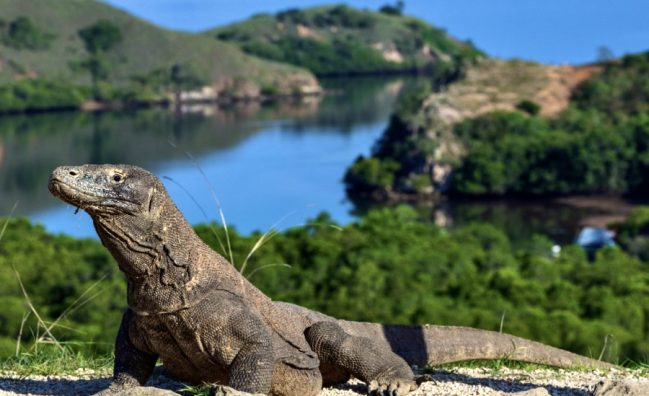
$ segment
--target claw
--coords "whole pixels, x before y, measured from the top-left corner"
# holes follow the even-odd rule
[[[388,383],[381,383],[376,380],[372,380],[368,385],[368,395],[373,396],[405,396],[412,391],[416,390],[418,386],[415,382],[398,380],[392,381]]]

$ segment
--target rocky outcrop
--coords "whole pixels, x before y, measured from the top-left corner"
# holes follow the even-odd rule
[[[584,66],[550,65],[514,60],[508,61],[488,59],[483,59],[467,69],[464,78],[441,92],[432,95],[423,103],[422,110],[439,122],[449,124],[497,110],[515,110],[518,103],[524,100],[531,100],[540,106],[540,116],[554,116],[563,110],[568,106],[570,95],[576,86],[601,69],[599,66],[593,65]]]
[[[246,100],[256,100],[271,97],[294,96],[308,96],[321,94],[322,90],[316,78],[312,75],[305,73],[295,73],[283,77],[270,80],[262,84],[246,79],[222,79],[213,84],[200,87],[196,89],[183,91],[178,94],[170,91],[167,95],[168,102],[193,103],[216,102]]]
[[[572,92],[579,84],[602,69],[599,65],[565,66],[547,65],[517,60],[508,61],[489,59],[482,59],[464,69],[463,78],[424,98],[419,103],[419,108],[406,114],[397,114],[376,146],[373,160],[399,164],[390,168],[399,169],[391,175],[394,182],[388,186],[381,186],[379,195],[369,187],[360,189],[361,195],[369,191],[368,197],[359,197],[370,201],[400,200],[434,196],[448,192],[454,168],[461,162],[466,152],[465,148],[452,129],[456,123],[497,110],[516,111],[524,101],[536,108],[541,116],[552,117],[568,107]],[[358,191],[352,183],[359,177],[349,177],[347,187],[351,197]],[[382,180],[391,180],[385,174]]]
[[[441,92],[432,94],[423,102],[421,110],[426,121],[427,138],[434,142],[436,147],[433,153],[429,155],[425,172],[431,176],[430,190],[445,193],[455,163],[460,161],[464,153],[462,145],[451,131],[453,125],[463,120],[498,110],[514,111],[519,103],[526,100],[534,102],[540,106],[540,115],[553,117],[568,106],[571,93],[583,81],[601,69],[597,66],[554,66],[516,60],[508,61],[485,59],[468,68],[464,78]]]

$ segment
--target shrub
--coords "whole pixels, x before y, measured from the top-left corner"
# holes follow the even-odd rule
[[[380,7],[379,12],[389,15],[396,16],[400,16],[403,14],[403,10],[405,6],[404,2],[402,0],[398,0],[394,5],[390,4],[387,4]]]
[[[355,189],[370,191],[380,190],[384,191],[392,188],[394,181],[394,174],[399,168],[399,164],[393,161],[382,161],[374,157],[366,158],[361,156],[356,159],[353,165],[349,168],[344,177],[344,181],[346,185]]]
[[[29,17],[24,16],[20,16],[8,23],[0,24],[0,29],[2,29],[2,41],[5,45],[16,49],[39,50],[48,49],[55,36],[54,34],[48,33],[42,30],[35,25]]]
[[[516,106],[517,109],[522,111],[530,115],[538,115],[541,109],[540,105],[530,100],[524,100],[519,102]]]
[[[389,323],[426,323],[472,326],[498,331],[502,314],[506,313],[504,331],[588,355],[600,350],[605,336],[610,334],[614,343],[607,358],[611,360],[643,359],[647,349],[649,302],[646,293],[649,282],[647,264],[619,250],[603,249],[588,263],[581,248],[566,247],[559,258],[550,258],[548,252],[515,249],[502,231],[490,225],[476,224],[445,231],[425,221],[411,207],[372,210],[352,224],[342,227],[325,227],[332,219],[323,213],[305,226],[278,233],[250,258],[246,275],[254,274],[250,279],[273,299],[297,303],[341,318]],[[125,285],[116,265],[98,241],[51,235],[23,220],[13,220],[9,225],[0,246],[0,297],[7,307],[0,315],[0,353],[11,354],[25,307],[10,264],[15,264],[34,304],[46,321],[52,321],[96,281],[96,297],[72,312],[53,332],[61,341],[72,341],[71,348],[90,354],[110,352],[125,302]],[[260,235],[242,236],[230,230],[235,262],[240,264]],[[202,224],[195,229],[210,246],[220,250],[213,234],[224,232],[221,228]],[[37,323],[30,317],[23,333],[23,345],[30,346]],[[271,266],[278,263],[289,263],[291,268]]]
[[[71,109],[78,108],[88,97],[87,91],[82,88],[71,85],[67,83],[36,79],[37,80],[24,80],[8,84],[0,87],[0,113],[29,111],[33,111],[51,109]]]

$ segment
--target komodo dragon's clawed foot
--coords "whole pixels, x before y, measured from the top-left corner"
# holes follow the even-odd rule
[[[418,386],[412,380],[396,379],[388,380],[386,379],[381,378],[371,381],[368,385],[368,394],[371,396],[404,396],[412,391],[416,390]]]
[[[417,388],[412,370],[404,360],[390,350],[368,338],[356,336],[346,333],[337,323],[329,321],[322,321],[314,324],[305,330],[305,336],[307,341],[318,355],[322,363],[337,367],[360,379],[368,384],[368,394],[378,396],[403,396]]]

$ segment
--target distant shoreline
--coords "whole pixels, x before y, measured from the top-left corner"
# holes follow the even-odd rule
[[[258,102],[263,103],[296,99],[303,99],[311,97],[317,97],[326,94],[322,89],[300,93],[286,94],[273,94],[271,95],[263,94],[255,96],[220,96],[213,98],[204,98],[186,99],[176,102],[169,98],[161,98],[157,100],[145,101],[138,100],[132,101],[117,100],[113,101],[106,101],[86,100],[82,102],[77,106],[66,105],[46,107],[35,107],[29,108],[0,110],[0,116],[26,115],[46,113],[67,112],[74,111],[95,112],[142,109],[155,108],[166,108],[171,109],[188,105],[210,105],[223,106],[232,105],[240,103],[251,103]]]

